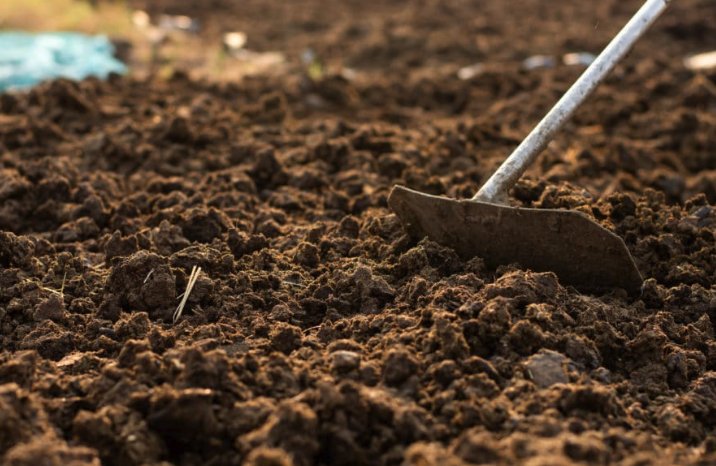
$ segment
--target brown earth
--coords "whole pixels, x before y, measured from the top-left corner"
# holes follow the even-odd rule
[[[149,11],[201,15],[207,42],[226,30],[247,30],[253,49],[286,51],[291,65],[286,73],[222,85],[190,80],[180,73],[168,80],[54,81],[24,94],[0,95],[0,461],[9,465],[303,465],[444,464],[716,464],[716,343],[712,321],[716,316],[716,72],[694,74],[681,64],[685,54],[716,49],[716,3],[710,0],[683,0],[675,4],[583,108],[513,191],[515,204],[540,208],[568,208],[584,212],[623,238],[646,279],[641,297],[631,300],[621,289],[595,297],[561,285],[552,273],[535,273],[511,263],[494,270],[429,241],[411,243],[385,201],[393,184],[457,198],[468,198],[583,69],[561,65],[526,72],[519,63],[530,55],[599,50],[638,7],[639,1],[572,2],[436,1],[166,1],[151,2]],[[303,71],[298,57],[309,46],[325,61],[326,74],[311,80]],[[172,317],[194,266],[202,269],[177,324]],[[486,71],[466,81],[456,78],[457,69],[481,61]]]

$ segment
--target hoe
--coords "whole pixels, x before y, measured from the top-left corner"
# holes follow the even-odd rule
[[[586,292],[598,292],[620,287],[632,295],[639,295],[643,279],[622,239],[579,212],[566,210],[519,208],[509,206],[508,191],[535,160],[569,118],[666,8],[671,0],[648,0],[551,110],[470,200],[457,200],[425,194],[398,185],[394,187],[387,202],[411,236],[417,239],[425,237],[452,248],[463,257],[481,257],[490,268],[515,262],[533,271],[553,271],[561,282]]]

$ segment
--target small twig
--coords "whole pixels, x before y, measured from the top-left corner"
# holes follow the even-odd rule
[[[143,283],[146,284],[149,280],[152,274],[154,273],[155,269],[156,268],[152,268],[149,272],[145,279]]]
[[[60,291],[58,290],[43,286],[41,286],[36,282],[30,279],[26,278],[27,279],[23,279],[23,283],[28,283],[37,285],[39,289],[47,291],[55,294],[60,295]]]
[[[62,296],[60,292],[60,291],[51,288],[45,287],[41,287],[39,288],[49,292]]]
[[[287,285],[294,286],[300,288],[305,288],[305,285],[295,282],[288,280],[282,280],[282,283]]]
[[[62,297],[64,297],[64,290],[66,282],[67,272],[67,270],[68,266],[66,264],[64,271],[63,278],[62,282],[61,287],[58,294]]]
[[[183,294],[183,298],[173,314],[173,324],[181,317],[184,307],[192,290],[201,271],[201,267],[193,266],[192,271],[189,277],[185,291]]]

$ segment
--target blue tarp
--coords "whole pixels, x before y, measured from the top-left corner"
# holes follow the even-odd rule
[[[27,88],[46,80],[61,77],[77,80],[93,75],[104,80],[111,72],[123,74],[127,71],[126,66],[113,56],[114,48],[111,42],[104,36],[91,36],[79,33],[61,32],[44,33],[0,32],[0,92],[12,89],[20,89]]]

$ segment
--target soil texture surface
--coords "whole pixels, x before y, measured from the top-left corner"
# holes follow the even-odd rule
[[[480,186],[585,68],[562,63],[564,53],[598,53],[640,5],[640,0],[572,1],[362,0],[134,1],[130,3],[151,13],[187,14],[202,19],[201,40],[216,41],[224,31],[246,31],[252,50],[285,52],[288,65],[283,71],[220,84],[196,80],[179,71],[169,78],[51,81],[23,94],[0,94],[0,464],[13,466],[264,465],[589,465],[716,464],[716,240],[716,71],[691,72],[682,62],[686,55],[716,49],[716,1],[677,1],[580,110],[510,194],[514,206],[579,210],[623,239],[645,280],[639,297],[616,288],[595,296],[564,285],[553,273],[531,271],[515,263],[491,268],[480,258],[466,259],[428,239],[412,241],[386,202],[396,183],[431,194],[466,199]],[[537,54],[553,57],[553,66],[525,68],[524,60]],[[300,60],[308,48],[321,62],[311,73]],[[471,77],[458,70],[479,63]]]

